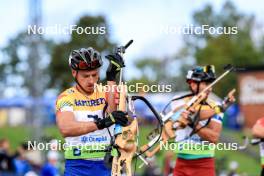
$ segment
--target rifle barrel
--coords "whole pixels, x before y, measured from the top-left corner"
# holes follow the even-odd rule
[[[133,40],[130,40],[124,47],[126,50],[133,42]]]

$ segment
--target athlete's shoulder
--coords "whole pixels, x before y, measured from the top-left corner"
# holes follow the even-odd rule
[[[65,90],[59,94],[58,99],[62,97],[69,96],[70,96],[76,93],[76,89],[75,91],[74,87],[70,87],[72,88],[69,88]]]
[[[220,105],[221,103],[216,100],[211,98],[207,98],[206,103],[213,108]]]
[[[69,88],[64,91],[57,97],[56,104],[56,110],[59,111],[59,110],[62,111],[64,109],[70,110],[73,108],[68,108],[73,106],[74,99],[75,93],[76,95],[76,90],[72,87],[70,88]]]

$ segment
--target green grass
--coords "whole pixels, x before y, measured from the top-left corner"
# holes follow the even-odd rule
[[[222,135],[228,136],[232,139],[234,139],[241,145],[243,145],[244,141],[244,138],[243,137],[245,136],[244,132],[235,130],[225,129],[222,131]],[[259,151],[259,149],[258,145],[255,146],[249,145],[247,147],[254,151],[256,153],[260,152]],[[248,135],[246,136],[250,137],[252,136]]]
[[[11,151],[14,152],[21,143],[26,142],[33,139],[33,138],[35,134],[35,130],[40,130],[30,127],[23,126],[11,127],[5,126],[7,127],[1,127],[0,130],[0,139],[5,138],[9,139],[9,141],[11,145]],[[59,132],[57,127],[55,126],[51,126],[53,127],[50,127],[42,129],[43,130],[43,134],[40,136],[44,137],[44,136],[62,140],[63,139]]]
[[[18,126],[19,127],[15,127],[9,128],[11,127],[6,127],[0,128],[0,139],[5,138],[9,139],[9,140],[11,146],[11,150],[14,151],[20,144],[21,143],[31,139],[30,134],[30,128]]]
[[[246,173],[250,175],[251,176],[255,176],[259,175],[260,171],[260,165],[258,161],[242,152],[234,151],[217,151],[216,154],[216,158],[217,158],[219,162],[217,162],[216,167],[219,167],[228,168],[228,166],[231,161],[235,161],[238,162],[239,167],[238,168],[238,172],[241,173]],[[222,164],[224,164],[224,166],[219,166]],[[225,161],[224,163],[220,161]]]
[[[217,151],[216,154],[217,161],[216,168],[227,168],[230,161],[237,161],[239,165],[239,170],[238,168],[239,173],[247,173],[251,176],[259,175],[258,174],[260,171],[259,162],[241,151]],[[31,127],[24,127],[21,126],[17,127],[8,127],[0,128],[0,138],[4,137],[9,139],[12,147],[12,151],[14,151],[20,143],[32,139],[32,136],[34,136],[34,129]],[[55,125],[51,127],[45,128],[44,127],[43,132],[44,136],[52,137],[58,139],[63,139]],[[140,145],[145,144],[147,141],[146,137],[150,131],[155,128],[148,126],[141,127],[140,128],[140,134],[139,141]],[[231,137],[241,141],[241,143],[243,142],[241,132],[236,132],[228,130],[224,130],[223,133],[224,134]],[[162,166],[164,162],[165,151],[162,151],[156,155],[158,164]],[[137,169],[137,171],[142,172],[142,169]],[[141,162],[139,159],[137,165],[139,165]],[[256,152],[258,149],[256,146],[255,148]]]
[[[52,127],[45,128],[44,131],[44,135],[52,137],[56,139],[62,140],[63,138],[60,133],[57,127],[55,126],[50,126]]]
[[[260,166],[260,158],[256,159],[251,156],[246,154],[243,150],[241,151],[242,150],[238,151],[217,151],[216,153],[216,157],[219,158],[224,158],[226,159],[226,163],[228,163],[231,161],[237,161],[239,165],[238,171],[241,173],[243,173],[245,172],[251,176],[255,176],[259,175],[261,169]],[[244,135],[245,134],[241,131],[237,131],[226,129],[224,129],[222,133],[222,135],[224,135],[230,137],[230,139],[234,139],[240,144],[238,145],[243,145],[244,141],[243,137]],[[247,148],[254,152],[258,155],[259,153],[259,147],[257,144],[256,146],[248,145]]]

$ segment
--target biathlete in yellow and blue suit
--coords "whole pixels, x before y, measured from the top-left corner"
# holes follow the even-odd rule
[[[66,90],[59,95],[56,102],[56,117],[57,125],[62,135],[65,139],[66,144],[65,151],[65,176],[92,176],[96,175],[101,176],[106,176],[111,175],[111,170],[105,166],[103,159],[105,155],[107,146],[110,145],[111,139],[111,134],[113,134],[113,124],[119,124],[126,127],[128,120],[125,113],[121,111],[107,110],[111,112],[103,119],[104,109],[107,103],[110,105],[113,102],[107,99],[108,94],[96,86],[99,79],[99,69],[103,63],[99,52],[90,47],[86,49],[82,48],[78,50],[73,50],[70,55],[69,60],[69,65],[71,69],[72,75],[75,79],[76,85]],[[107,82],[108,85],[114,85],[116,76],[120,70],[124,65],[122,57],[117,54],[113,55],[107,55],[112,59],[106,72]]]

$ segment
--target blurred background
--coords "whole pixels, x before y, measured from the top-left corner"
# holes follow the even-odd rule
[[[113,51],[115,46],[124,44],[133,39],[133,43],[125,55],[126,65],[124,76],[128,84],[134,84],[139,82],[149,85],[159,84],[172,86],[172,93],[156,93],[148,92],[144,93],[157,110],[161,111],[171,98],[188,90],[185,81],[186,71],[196,65],[214,64],[218,75],[222,74],[224,65],[231,64],[246,68],[246,71],[230,74],[218,83],[214,88],[215,96],[222,98],[233,88],[237,89],[237,103],[230,107],[224,117],[224,128],[221,138],[222,142],[235,142],[242,144],[244,135],[250,136],[250,129],[257,119],[264,116],[264,24],[263,3],[255,0],[249,2],[241,0],[223,1],[211,1],[207,0],[195,1],[188,0],[184,1],[175,0],[160,1],[112,1],[92,0],[88,1],[82,0],[71,1],[33,0],[8,1],[0,0],[1,5],[0,18],[1,25],[0,34],[0,158],[8,158],[8,163],[0,168],[0,175],[7,171],[17,175],[41,174],[47,163],[54,165],[59,172],[63,173],[63,156],[61,152],[27,150],[26,141],[31,140],[50,142],[56,146],[62,138],[55,125],[55,118],[54,107],[57,95],[62,91],[74,84],[68,65],[68,57],[71,50],[79,48],[92,46],[101,52],[103,56]],[[240,151],[217,151],[217,175],[257,175],[260,171],[260,164],[258,146],[248,146],[246,150]],[[174,164],[175,154],[171,153],[160,152],[152,162],[151,168],[145,167],[136,170],[136,174],[141,175],[167,175]],[[237,34],[211,34],[207,32],[201,35],[187,34],[175,31],[180,27],[201,26],[208,25],[212,27],[237,27]],[[155,121],[151,113],[141,104],[136,104],[136,110],[141,119],[141,136],[145,136],[155,128]],[[67,34],[63,29],[72,25],[76,25],[84,28],[88,26],[94,27],[90,34],[79,34],[77,30]],[[104,58],[104,64],[101,70],[101,80],[105,82],[105,70],[108,63]],[[35,34],[29,32],[34,26],[41,29]],[[141,144],[147,141],[144,137],[140,137]],[[101,27],[105,29],[103,34],[97,29]]]

